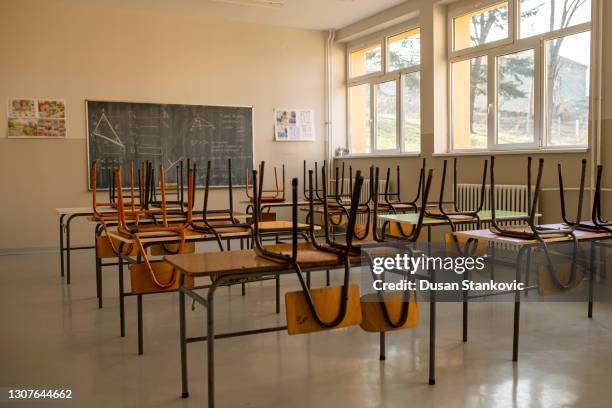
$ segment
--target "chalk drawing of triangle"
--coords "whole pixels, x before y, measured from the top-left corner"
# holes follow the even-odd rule
[[[125,150],[125,146],[116,132],[105,113],[103,112],[103,113],[91,134],[97,137],[118,146],[123,150]]]
[[[201,118],[200,116],[196,116],[193,120],[191,125],[190,130],[207,128],[211,128],[214,129],[215,127],[213,124],[205,119]]]

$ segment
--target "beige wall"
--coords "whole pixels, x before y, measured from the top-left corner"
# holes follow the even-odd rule
[[[348,158],[335,161],[338,166],[342,161],[364,171],[371,165],[381,166],[384,175],[388,167],[402,166],[402,194],[406,199],[415,195],[422,158],[426,157],[429,167],[435,170],[434,181],[430,198],[436,200],[439,196],[439,181],[444,158],[452,162],[452,157],[437,156],[432,153],[439,150],[438,138],[444,139],[447,131],[444,119],[446,115],[446,87],[444,79],[446,74],[445,49],[441,42],[446,33],[446,26],[441,19],[445,11],[443,6],[437,5],[430,1],[422,1],[408,2],[396,7],[406,13],[416,12],[420,21],[422,41],[421,61],[422,65],[422,157]],[[605,188],[612,189],[612,27],[604,22],[612,21],[612,7],[604,1],[603,82],[602,162],[606,168],[606,175],[603,183]],[[543,186],[546,190],[543,194],[543,210],[545,223],[560,221],[559,194],[557,189],[556,166],[560,161],[566,167],[566,187],[577,187],[579,183],[579,171],[570,171],[571,168],[578,169],[582,158],[591,158],[591,152],[579,154],[552,154],[532,155],[536,159],[542,156],[545,160]],[[526,154],[516,155],[498,155],[496,162],[496,182],[500,184],[524,184],[526,180]],[[484,156],[464,156],[459,159],[459,181],[463,183],[481,183],[483,161],[488,157]],[[367,32],[372,26],[381,24],[381,14],[345,28],[338,33],[341,38],[352,38],[359,31]],[[607,190],[604,194],[604,213],[612,217],[612,193]],[[570,191],[568,195],[568,207],[573,209],[578,193]],[[335,144],[341,145],[345,140],[334,140]],[[445,197],[451,197],[450,188]],[[588,207],[584,212],[584,216],[588,215]],[[452,176],[452,170],[447,176]],[[437,43],[436,47],[429,46]]]
[[[324,155],[325,44],[328,34],[322,32],[171,15],[142,11],[129,11],[104,7],[104,2],[78,5],[72,2],[27,0],[3,0],[0,4],[0,50],[3,57],[0,66],[0,100],[3,105],[7,97],[46,97],[61,98],[67,100],[68,140],[25,140],[5,139],[5,129],[0,131],[0,183],[4,197],[0,219],[0,249],[53,246],[58,245],[55,208],[90,205],[89,196],[86,192],[86,130],[84,100],[89,99],[195,104],[254,106],[255,160],[265,160],[271,165],[286,163],[289,177],[301,175],[301,160],[322,160]],[[315,109],[317,143],[279,143],[273,142],[273,111],[274,107]],[[89,241],[91,229],[81,224],[73,240],[80,242]],[[226,195],[216,191],[213,203],[226,208]],[[6,108],[0,108],[0,123],[6,124]]]

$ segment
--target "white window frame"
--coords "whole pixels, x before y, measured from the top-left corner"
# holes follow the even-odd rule
[[[405,68],[387,71],[388,49],[388,39],[393,36],[420,28],[419,22],[413,22],[389,30],[368,41],[351,44],[346,51],[347,65],[346,75],[347,81],[347,92],[346,96],[347,106],[347,146],[352,147],[351,112],[350,88],[355,86],[369,84],[370,92],[370,153],[350,153],[350,157],[366,157],[376,155],[382,156],[387,155],[418,155],[421,151],[405,151],[403,121],[403,98],[402,81],[404,75],[421,71],[420,58],[419,64]],[[377,148],[376,122],[377,118],[376,107],[376,98],[375,85],[388,81],[396,80],[396,149],[387,149],[381,150]],[[352,78],[350,77],[351,67],[351,53],[375,44],[381,44],[381,71]]]
[[[551,145],[547,133],[544,100],[546,83],[545,78],[547,66],[544,46],[547,41],[590,31],[592,36],[593,21],[596,17],[596,0],[591,0],[591,21],[566,28],[556,30],[520,39],[520,0],[490,0],[465,5],[453,10],[447,14],[449,43],[448,47],[449,56],[448,83],[448,116],[449,124],[453,123],[452,100],[452,71],[450,67],[454,63],[484,56],[487,56],[487,77],[488,119],[487,148],[458,149],[454,147],[453,127],[449,125],[448,139],[449,153],[480,153],[492,151],[525,150],[555,150],[562,151],[567,150],[588,149],[590,141],[590,137],[585,145],[565,145],[559,146]],[[520,52],[529,49],[534,49],[534,143],[497,144],[497,129],[498,113],[497,109],[498,69],[498,58],[507,55]],[[475,47],[454,51],[454,19],[463,15],[497,4],[505,2],[509,2],[509,38]],[[591,71],[589,96],[593,94],[592,69]],[[589,113],[592,108],[592,103],[589,97]],[[593,61],[591,57],[591,69]]]

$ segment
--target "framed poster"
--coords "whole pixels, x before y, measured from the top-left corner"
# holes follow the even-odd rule
[[[38,99],[8,98],[7,103],[7,116],[8,120],[7,135],[8,138],[66,138],[66,105],[64,100],[52,99]]]
[[[314,111],[312,110],[284,109],[274,109],[275,127],[275,141],[315,141],[314,128]]]

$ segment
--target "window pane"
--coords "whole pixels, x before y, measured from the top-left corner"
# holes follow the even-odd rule
[[[371,46],[351,53],[350,64],[350,77],[356,77],[372,73],[381,71],[381,44],[376,44]]]
[[[547,67],[546,100],[546,117],[548,141],[552,145],[588,145],[589,109],[590,49],[590,32],[578,34],[559,38],[546,42]]]
[[[370,84],[365,84],[354,86],[349,89],[350,111],[351,148],[351,153],[368,153],[371,151],[370,146],[371,135],[370,90]]]
[[[420,97],[420,73],[416,72],[409,74],[403,75],[403,93],[402,97],[403,111],[403,123],[404,151],[409,152],[420,152],[421,122]]]
[[[388,41],[389,57],[387,70],[391,71],[418,65],[420,64],[420,29],[417,29],[399,34],[395,36],[389,37]]]
[[[396,136],[397,132],[397,96],[396,81],[390,81],[381,83],[375,85],[376,99],[376,146],[377,150],[384,150],[397,149],[397,140]]]
[[[498,84],[497,95],[498,101],[497,144],[534,143],[534,89],[534,50],[527,50],[517,53],[498,57]]]
[[[451,100],[453,149],[481,149],[487,147],[488,122],[488,112],[487,72],[488,58],[484,56],[455,63],[451,65],[452,85],[452,93]]]
[[[508,38],[508,29],[509,25],[508,20],[508,2],[503,2],[492,6],[469,13],[454,19],[454,50],[460,50]]]
[[[520,0],[520,37],[523,38],[573,26],[591,21],[591,0]]]

